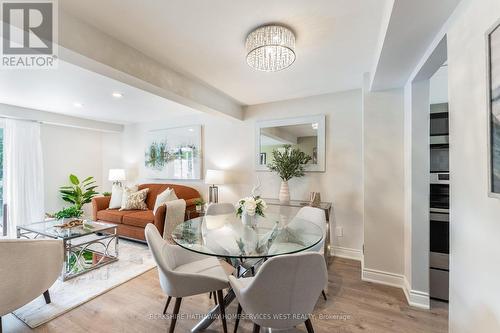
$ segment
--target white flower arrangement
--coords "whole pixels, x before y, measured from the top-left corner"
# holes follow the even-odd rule
[[[236,215],[241,218],[244,213],[250,216],[254,216],[256,215],[264,217],[264,212],[267,208],[266,202],[258,196],[253,197],[247,197],[239,200],[236,206],[237,210]]]

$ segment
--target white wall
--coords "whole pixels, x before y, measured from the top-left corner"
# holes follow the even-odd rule
[[[403,159],[404,144],[403,89],[397,89],[375,92],[370,92],[364,89],[363,107],[364,161],[364,242],[365,246],[363,276],[364,280],[371,280],[401,286],[401,276],[404,270],[403,235],[404,211],[404,188]],[[365,88],[369,83],[365,78]]]
[[[431,77],[430,82],[430,104],[448,103],[448,66],[444,65]]]
[[[72,173],[83,179],[89,176],[94,176],[99,187],[96,191],[100,192],[109,188],[109,183],[107,180],[107,169],[103,172],[104,168],[112,165],[113,162],[109,155],[114,151],[110,148],[114,142],[120,143],[120,134],[114,133],[104,133],[97,131],[42,124],[41,129],[42,150],[43,154],[44,166],[45,198],[45,208],[46,212],[53,213],[68,205],[59,198],[58,187],[69,183],[68,176]],[[119,145],[116,154],[120,155]],[[85,208],[88,214],[89,206]]]
[[[234,202],[242,196],[248,195],[257,176],[261,179],[263,197],[278,197],[280,181],[279,177],[268,172],[256,172],[254,165],[255,140],[254,136],[256,120],[276,119],[306,115],[323,114],[327,115],[326,160],[326,173],[308,173],[304,178],[290,180],[291,199],[307,199],[310,191],[321,191],[322,201],[334,201],[336,224],[344,228],[344,236],[333,239],[334,245],[359,251],[362,247],[362,235],[363,231],[362,218],[362,119],[361,112],[362,96],[360,90],[351,91],[253,106],[246,109],[244,122],[223,117],[204,115],[179,119],[168,119],[163,122],[130,125],[125,127],[123,146],[124,152],[124,164],[133,168],[144,163],[144,135],[148,130],[197,124],[203,124],[205,168],[233,170],[235,175],[239,175],[239,179],[231,184],[220,187],[220,201]],[[199,181],[181,182],[195,187],[206,197],[207,186]],[[138,181],[150,181],[144,178],[144,173],[140,169]],[[167,180],[155,180],[162,183]]]
[[[486,96],[487,90],[485,33],[500,17],[500,0],[475,0],[464,3],[460,14],[450,27],[448,35],[450,122],[451,222],[450,303],[449,307],[450,319],[450,333],[470,332],[500,332],[500,263],[500,200],[488,197],[487,107]]]

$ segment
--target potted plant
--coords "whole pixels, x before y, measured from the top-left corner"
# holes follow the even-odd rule
[[[80,182],[77,176],[71,174],[69,178],[71,185],[61,186],[59,191],[63,200],[70,203],[74,205],[77,210],[81,210],[84,204],[90,203],[93,197],[94,197],[99,193],[94,190],[98,187],[95,185],[95,181],[92,176],[87,178]]]
[[[267,208],[266,202],[258,196],[255,197],[251,196],[252,197],[247,197],[239,200],[236,206],[237,210],[235,211],[237,216],[242,219],[243,224],[250,226],[255,225],[257,216],[261,216],[264,217],[264,213]]]
[[[74,206],[70,206],[63,209],[55,213],[54,216],[56,219],[62,221],[63,223],[67,221],[69,219],[79,219],[83,214],[83,210],[79,209]]]
[[[289,202],[290,198],[288,182],[291,179],[295,177],[301,177],[305,175],[305,165],[313,158],[296,148],[292,148],[291,145],[284,145],[283,149],[274,149],[272,152],[273,161],[268,166],[269,170],[278,174],[282,180],[280,189],[279,198],[280,202]]]
[[[203,205],[205,205],[205,201],[204,203],[203,199],[199,198],[194,201],[194,202],[196,209],[197,212],[201,212],[202,210]]]

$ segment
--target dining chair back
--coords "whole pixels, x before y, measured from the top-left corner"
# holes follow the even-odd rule
[[[1,328],[1,316],[9,313],[28,303],[43,293],[46,303],[50,303],[50,297],[48,290],[61,274],[63,263],[63,242],[60,240],[37,240],[15,239],[7,239],[5,240],[0,240],[0,267],[4,268],[0,277],[0,330]]]
[[[264,263],[254,278],[248,278],[239,280],[232,276],[229,277],[230,283],[243,310],[257,327],[263,326],[268,328],[283,329],[290,328],[305,322],[309,329],[311,323],[309,319],[327,278],[327,270],[323,257],[317,253],[309,252],[299,254],[274,257]]]
[[[218,215],[222,215],[235,213],[235,208],[233,204],[229,203],[212,203],[207,207],[206,214],[207,216]]]
[[[174,332],[175,326],[181,303],[183,297],[212,292],[216,292],[221,309],[221,316],[223,323],[224,332],[228,331],[224,314],[224,306],[222,294],[222,290],[229,287],[226,273],[216,258],[187,250],[177,245],[173,245],[166,242],[153,224],[148,224],[145,228],[145,237],[152,253],[154,259],[158,267],[160,285],[162,289],[168,297],[164,312],[165,314],[172,297],[176,298],[172,319],[169,332]]]
[[[318,208],[312,207],[302,207],[296,215],[296,218],[300,218],[300,219],[308,221],[316,225],[321,229],[323,233],[323,237],[321,241],[312,248],[311,247],[310,251],[316,251],[323,254],[324,248],[324,244],[326,237],[326,218],[324,210]]]

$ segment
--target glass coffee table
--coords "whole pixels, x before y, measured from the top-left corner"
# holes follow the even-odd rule
[[[49,220],[47,221],[34,223],[17,227],[17,238],[36,239],[45,237],[55,239],[62,239],[64,247],[64,263],[61,278],[64,281],[85,273],[118,260],[118,247],[117,224],[112,224],[85,220],[83,225],[70,228],[62,228],[57,226],[62,224],[57,220]]]

